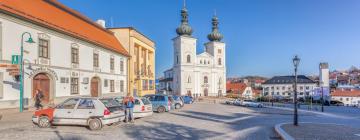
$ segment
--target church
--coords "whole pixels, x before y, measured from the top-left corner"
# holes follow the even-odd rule
[[[192,36],[193,31],[188,21],[188,12],[185,6],[181,11],[181,24],[176,30],[177,36],[173,40],[174,55],[173,66],[171,69],[165,71],[166,78],[160,79],[160,89],[168,94],[178,95],[201,96],[224,96],[226,93],[226,56],[225,43],[221,41],[223,37],[218,28],[219,21],[216,15],[212,18],[212,32],[206,36],[209,40],[209,42],[205,43],[205,51],[199,53],[196,51],[197,43],[197,39]],[[169,74],[172,77],[168,77]]]

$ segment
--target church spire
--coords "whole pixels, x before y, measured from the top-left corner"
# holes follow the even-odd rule
[[[218,30],[218,23],[219,25],[218,19],[216,15],[216,11],[215,10],[214,15],[212,19],[212,32],[207,36],[210,41],[218,41],[220,42],[223,37],[223,36]]]
[[[176,30],[177,34],[180,36],[184,35],[191,36],[192,32],[193,32],[191,27],[189,26],[188,21],[188,13],[186,7],[185,0],[184,1],[184,5],[181,11],[181,24]]]

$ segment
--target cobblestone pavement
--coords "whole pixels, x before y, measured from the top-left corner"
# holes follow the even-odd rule
[[[0,112],[4,116],[0,121],[0,139],[9,139],[28,140],[33,139],[40,140],[44,139],[48,140],[69,139],[77,140],[88,139],[106,139],[108,140],[129,139],[215,139],[224,140],[222,139],[267,140],[278,140],[281,138],[274,132],[274,125],[280,123],[292,121],[292,111],[269,108],[248,108],[236,106],[210,103],[203,103],[199,102],[194,104],[188,105],[181,109],[162,114],[154,113],[153,116],[136,120],[135,124],[126,124],[122,123],[112,126],[107,126],[99,131],[89,131],[87,128],[79,126],[55,126],[51,128],[42,129],[35,126],[30,121],[32,113],[29,111],[22,113],[12,113]],[[299,117],[301,121],[317,120],[315,121],[330,122],[335,121],[335,119],[325,119],[324,117],[315,114],[302,112]],[[347,123],[347,120],[342,121]]]
[[[280,127],[296,140],[311,140],[309,139],[316,140],[359,140],[360,138],[360,129],[358,128],[354,128],[346,126],[340,125],[330,124],[326,124],[306,123],[300,123],[299,126],[295,127],[294,125],[290,124],[286,124]]]

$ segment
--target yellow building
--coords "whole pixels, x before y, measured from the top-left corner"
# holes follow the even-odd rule
[[[128,61],[128,93],[131,95],[143,96],[149,94],[155,94],[155,43],[147,37],[132,27],[123,27],[119,28],[108,28],[115,33],[116,38],[120,41],[123,46],[129,53],[131,57]]]

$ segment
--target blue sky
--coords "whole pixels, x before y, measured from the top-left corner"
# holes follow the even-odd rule
[[[318,62],[328,62],[331,69],[346,69],[353,65],[360,66],[360,1],[356,0],[187,0],[186,5],[189,12],[189,21],[194,31],[193,36],[198,38],[197,52],[202,52],[204,43],[208,41],[206,37],[211,31],[211,18],[216,8],[220,23],[220,31],[224,36],[223,40],[227,45],[227,70],[228,76],[260,75],[264,76],[287,75],[292,73],[292,57],[296,54],[300,55],[301,61],[299,70],[300,74],[318,74]],[[64,4],[80,12],[93,20],[100,19],[106,19],[108,27],[116,27],[133,26],[156,42],[156,71],[157,77],[162,76],[162,72],[172,66],[173,58],[172,54],[173,48],[171,39],[176,36],[175,29],[180,25],[180,10],[183,4],[182,0],[90,0],[86,1],[80,0],[59,0]]]

